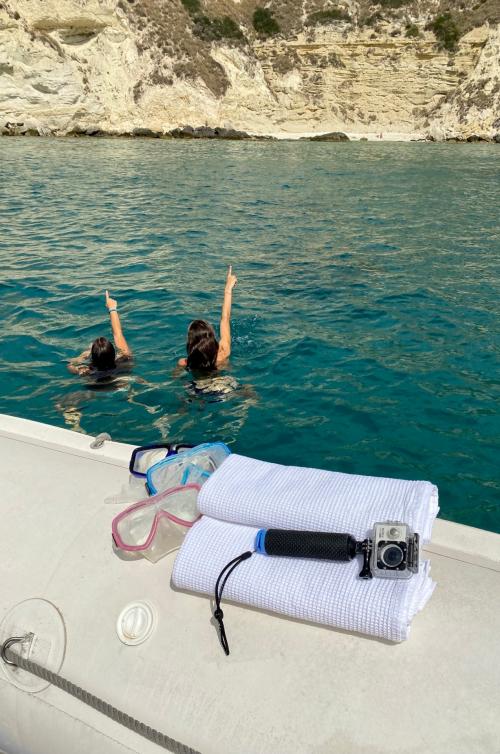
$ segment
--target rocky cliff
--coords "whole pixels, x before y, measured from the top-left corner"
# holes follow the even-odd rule
[[[445,0],[383,0],[379,3],[323,0],[272,0],[261,7],[253,0],[0,0],[0,128],[5,134],[30,130],[41,133],[95,132],[130,133],[139,128],[163,132],[184,124],[242,129],[253,133],[285,135],[341,131],[360,136],[460,138],[475,136],[490,138],[500,131],[500,6],[498,0],[468,1],[449,10]]]

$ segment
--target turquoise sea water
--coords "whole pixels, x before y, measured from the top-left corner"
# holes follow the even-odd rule
[[[439,485],[442,517],[500,532],[499,432],[499,223],[500,149],[482,145],[167,142],[154,140],[26,139],[0,138],[0,411],[92,433],[108,430],[116,440],[143,443],[163,437],[193,442],[222,438],[234,451],[273,461],[366,474],[429,479]],[[175,360],[184,355],[185,330],[193,317],[206,317],[218,323],[226,266],[231,261],[239,279],[233,306],[233,353],[229,372],[241,387],[218,400],[192,392],[188,374],[174,375]],[[92,390],[66,371],[65,360],[86,348],[95,336],[110,334],[103,293],[107,287],[118,300],[124,331],[137,357],[133,374],[122,378],[115,390]]]

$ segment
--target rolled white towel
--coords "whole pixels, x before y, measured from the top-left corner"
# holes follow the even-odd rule
[[[412,481],[346,474],[315,469],[280,465],[231,454],[204,485],[198,499],[200,513],[222,520],[255,527],[346,532],[358,538],[365,538],[374,522],[388,520],[405,522],[419,534],[424,542],[429,541],[433,522],[438,512],[438,492],[436,486],[427,481]]]
[[[255,553],[235,569],[226,583],[223,598],[302,619],[375,636],[398,642],[407,639],[412,618],[425,605],[435,586],[429,576],[429,562],[421,562],[419,573],[408,580],[373,579],[369,581],[359,579],[360,558],[344,563],[267,556]],[[203,516],[188,533],[175,561],[172,578],[175,587],[213,595],[219,573],[229,561],[247,550],[253,550],[257,528],[228,523]]]
[[[438,492],[433,483],[359,476],[299,467],[286,467],[231,454],[204,485],[198,499],[199,509],[204,515],[188,534],[174,563],[173,582],[177,587],[213,595],[219,573],[229,561],[255,546],[255,537],[259,528],[276,528],[350,533],[358,539],[366,538],[376,521],[404,521],[426,541],[430,539],[432,525],[438,511]],[[421,561],[419,572],[407,580],[375,578],[369,581],[359,579],[360,557],[346,563],[266,556],[256,553],[233,571],[225,586],[224,598],[298,618],[397,641],[407,639],[412,618],[425,605],[435,586],[429,575],[429,561]]]

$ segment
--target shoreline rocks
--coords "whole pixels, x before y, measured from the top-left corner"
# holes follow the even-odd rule
[[[449,143],[493,143],[496,141],[496,137],[490,138],[478,135],[471,135],[467,137],[460,137],[456,136],[452,137],[448,137],[444,139],[444,142]]]
[[[56,138],[67,137],[122,138],[140,138],[169,140],[174,139],[248,141],[285,141],[336,142],[369,141],[367,137],[351,138],[345,133],[338,131],[318,134],[310,136],[279,138],[273,135],[253,134],[233,128],[185,125],[166,131],[143,127],[136,127],[128,131],[106,130],[96,126],[75,126],[66,132],[42,130],[37,124],[18,121],[8,121],[0,125],[0,136],[51,136]],[[468,136],[444,136],[440,138],[432,134],[422,138],[408,140],[410,142],[480,144],[500,144],[500,132],[490,136],[486,136],[479,134],[472,134]],[[387,143],[393,140],[383,140]]]
[[[193,127],[189,125],[173,129],[165,134],[166,137],[176,138],[205,139],[242,140],[275,140],[275,137],[262,135],[252,135],[246,132],[230,128],[218,127],[213,128],[206,126]]]
[[[351,141],[349,137],[343,132],[330,132],[328,133],[320,134],[309,137],[301,137],[300,140],[330,142],[340,142]]]
[[[120,132],[112,131],[105,131],[97,127],[75,127],[63,135],[77,137],[83,136],[100,137],[143,138],[166,139],[209,139],[232,140],[276,140],[276,137],[268,135],[255,135],[242,131],[230,128],[201,126],[194,127],[189,125],[185,125],[166,131],[156,130],[145,127],[137,127],[129,131]]]
[[[23,122],[18,122],[8,121],[2,126],[0,126],[0,136],[41,136],[39,129]]]

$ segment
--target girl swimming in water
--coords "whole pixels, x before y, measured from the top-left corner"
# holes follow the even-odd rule
[[[187,357],[179,360],[178,365],[192,370],[209,372],[214,370],[229,359],[231,351],[231,327],[230,322],[232,299],[232,291],[237,282],[237,278],[232,272],[232,266],[230,265],[227,273],[222,311],[220,323],[220,340],[217,341],[215,331],[212,325],[204,320],[195,320],[189,325],[186,345]]]
[[[123,334],[117,307],[117,301],[111,298],[106,289],[105,296],[105,304],[109,311],[114,343],[104,337],[97,338],[91,345],[89,349],[83,352],[78,356],[70,360],[68,367],[70,372],[83,376],[101,373],[108,373],[131,361],[132,353]]]

